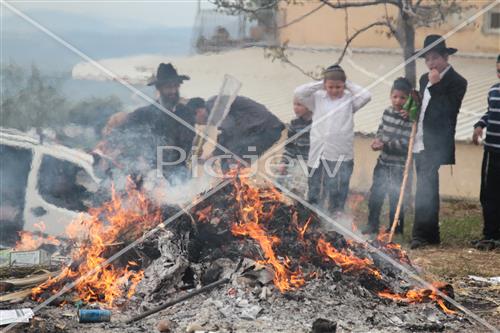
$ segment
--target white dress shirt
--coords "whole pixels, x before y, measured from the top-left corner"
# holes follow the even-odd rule
[[[425,149],[423,139],[423,121],[425,116],[425,112],[431,98],[430,94],[429,89],[432,85],[430,81],[429,81],[424,92],[421,109],[418,122],[417,131],[413,148],[413,153],[419,153]],[[451,67],[449,64],[440,74],[440,79],[444,78],[443,77]]]
[[[331,161],[346,160],[353,160],[354,125],[353,114],[371,100],[371,93],[365,89],[346,80],[346,88],[342,97],[336,99],[332,99],[323,88],[323,81],[317,81],[299,86],[295,91],[295,97],[309,109],[313,112],[312,123],[310,134],[310,146],[308,160],[308,166],[314,168],[319,166],[321,158]]]

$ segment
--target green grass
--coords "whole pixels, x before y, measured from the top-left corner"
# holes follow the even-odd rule
[[[469,245],[471,240],[481,238],[483,223],[480,203],[467,200],[445,199],[441,201],[440,214],[440,225],[441,241],[443,246],[458,246]],[[405,211],[405,227],[403,236],[398,236],[395,240],[401,243],[406,244],[410,243],[414,217],[414,212],[411,207]],[[367,222],[368,213],[367,198],[359,205],[352,210],[356,223],[359,227],[363,227]],[[386,199],[380,218],[381,226],[387,226],[389,222],[389,210],[387,201]]]
[[[440,246],[434,246],[421,249],[408,251],[413,263],[423,268],[426,273],[437,279],[459,278],[469,275],[500,276],[500,251],[480,251],[473,248],[470,244],[472,240],[481,238],[482,234],[483,222],[481,208],[479,202],[468,200],[442,199],[440,210],[440,226],[441,242]],[[396,235],[394,241],[403,245],[408,250],[412,230],[414,213],[413,209],[408,208],[405,215],[405,227],[403,235]],[[368,214],[367,197],[354,207],[350,206],[356,224],[360,229],[366,224]],[[388,226],[388,206],[387,201],[383,208],[380,219],[381,226]]]

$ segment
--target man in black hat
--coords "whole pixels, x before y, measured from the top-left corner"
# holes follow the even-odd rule
[[[454,54],[458,49],[447,47],[443,38],[438,35],[430,35],[425,38],[424,47],[425,51],[419,56],[424,58],[429,72],[421,76],[419,83],[422,97],[422,106],[413,151],[415,158],[417,180],[415,202],[415,218],[412,237],[411,248],[417,248],[429,244],[439,244],[440,240],[439,227],[439,169],[441,165],[450,165],[455,164],[455,143],[454,139],[458,113],[467,87],[467,80],[458,74],[448,62],[449,55]]]
[[[171,183],[176,183],[184,180],[190,175],[186,166],[186,156],[189,156],[195,132],[185,124],[195,127],[195,113],[186,105],[187,101],[180,98],[179,89],[184,80],[189,80],[188,76],[178,74],[175,68],[170,64],[161,63],[158,68],[157,73],[147,85],[156,87],[158,97],[157,103],[170,112],[165,111],[154,104],[142,107],[123,117],[107,128],[108,133],[100,148],[113,149],[114,162],[122,168],[123,173],[135,175],[145,175],[150,171],[158,168]],[[182,120],[175,119],[175,115]]]

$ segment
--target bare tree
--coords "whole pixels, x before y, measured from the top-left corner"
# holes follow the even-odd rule
[[[306,17],[313,14],[322,7],[326,6],[333,10],[344,10],[346,21],[345,43],[342,51],[336,63],[340,63],[353,40],[364,32],[376,28],[382,29],[380,32],[385,34],[389,38],[395,38],[402,50],[404,59],[408,59],[415,54],[415,36],[416,30],[422,27],[437,26],[443,24],[450,15],[459,15],[464,11],[475,6],[470,3],[454,0],[337,0],[321,0],[318,6],[292,22],[286,24],[278,29],[294,24]],[[263,11],[272,9],[278,11],[280,5],[292,5],[302,3],[296,0],[213,0],[218,8],[232,14],[239,14],[244,13],[257,20]],[[348,8],[383,7],[383,15],[368,23],[349,36],[349,21]],[[312,78],[317,78],[314,73],[305,71],[291,61],[287,55],[288,43],[286,42],[281,45],[269,46],[266,51],[266,56],[275,59],[279,59],[291,65]],[[408,62],[405,67],[405,75],[414,85],[416,81],[416,62]],[[396,15],[390,15],[388,7],[397,8]]]

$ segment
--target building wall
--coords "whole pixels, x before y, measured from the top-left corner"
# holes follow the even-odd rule
[[[344,45],[345,39],[345,9],[334,9],[324,5],[321,9],[300,21],[280,30],[280,40],[283,42],[288,40],[291,45],[309,45],[331,47],[339,47]],[[463,52],[472,53],[498,53],[500,46],[500,36],[499,32],[493,33],[484,31],[487,15],[483,15],[448,39],[447,43]],[[468,1],[462,0],[464,4],[471,5],[472,2],[476,7],[462,12],[462,16],[456,15],[448,17],[445,24],[438,27],[424,28],[418,28],[416,35],[416,49],[420,48],[426,35],[433,33],[444,34],[449,31],[482,8],[491,1]],[[387,28],[382,27],[375,27],[359,35],[350,45],[356,48],[391,48],[400,49],[396,39],[386,37]],[[349,8],[347,12],[349,25],[349,35],[370,23],[379,20],[386,13],[383,5],[376,6]],[[320,5],[318,1],[307,1],[301,4],[289,5],[282,8],[282,20],[285,24],[298,18]],[[398,9],[391,5],[387,5],[389,16],[397,17]],[[493,9],[500,12],[500,4]]]
[[[442,196],[461,198],[479,199],[481,167],[483,148],[472,144],[460,143],[456,143],[456,164],[453,166],[442,166],[440,169],[440,192]],[[371,150],[370,146],[372,139],[358,136],[355,139],[355,162],[354,171],[351,180],[351,188],[362,191],[368,191],[371,185],[373,172],[379,153]]]
[[[471,144],[456,142],[456,164],[452,166],[442,166],[439,171],[440,177],[440,193],[442,197],[459,198],[464,198],[474,200],[479,200],[481,168],[483,153],[483,147]],[[359,135],[356,135],[354,142],[354,168],[350,183],[350,189],[354,191],[367,192],[371,189],[373,172],[378,157],[380,153],[374,151],[370,148],[373,138]],[[275,165],[279,164],[283,150],[277,150],[273,157],[268,163]],[[266,160],[261,158],[258,163],[258,168],[261,172],[266,173]],[[282,136],[277,145],[286,139],[286,131],[283,131]],[[413,182],[412,191],[415,192],[415,174],[413,171]],[[256,177],[260,182],[265,183],[262,177]]]

